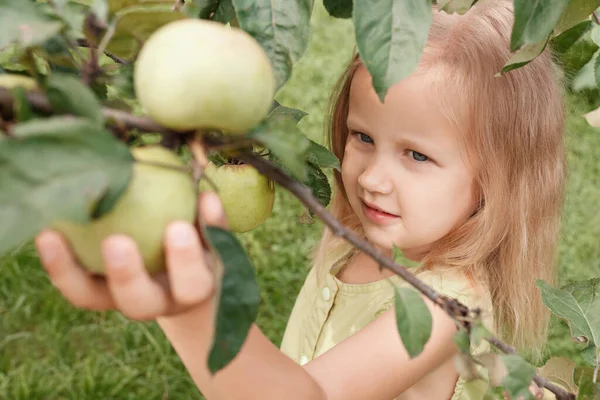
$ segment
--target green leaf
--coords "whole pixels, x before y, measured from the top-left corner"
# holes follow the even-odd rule
[[[274,103],[274,107],[269,114],[268,119],[280,119],[294,121],[297,123],[304,117],[309,114],[301,110],[280,105],[276,100]]]
[[[535,368],[524,360],[521,356],[515,355],[503,355],[501,356],[508,373],[501,384],[507,391],[513,399],[515,399],[522,395],[524,399],[534,399],[529,389],[535,373]]]
[[[215,13],[219,5],[219,0],[193,0],[190,4],[193,10],[193,14],[196,18],[205,19],[210,19],[211,14]]]
[[[213,18],[213,20],[221,22],[225,24],[233,20],[235,16],[235,10],[233,6],[232,0],[221,0]]]
[[[13,137],[0,141],[0,238],[0,255],[31,238],[42,228],[59,219],[67,219],[85,223],[92,214],[100,199],[111,199],[115,202],[126,187],[132,174],[133,158],[124,144],[118,141],[108,132],[84,119],[66,117],[53,117],[15,125],[13,129]]]
[[[557,36],[552,38],[550,42],[553,49],[556,54],[563,54],[569,50],[583,35],[591,29],[593,25],[593,21],[586,20],[561,33],[561,34]]]
[[[439,9],[444,11],[449,14],[457,13],[461,15],[465,14],[472,6],[476,0],[438,0],[437,2]]]
[[[554,29],[554,35],[558,35],[573,27],[589,17],[600,5],[600,0],[571,0],[568,6]]]
[[[208,226],[206,230],[209,240],[220,256],[224,269],[219,296],[219,301],[215,327],[215,333],[208,360],[209,368],[213,374],[230,363],[239,352],[248,335],[249,331],[257,316],[260,303],[260,292],[253,266],[241,244],[231,232],[215,227]]]
[[[415,289],[406,287],[397,287],[395,290],[395,312],[397,327],[402,341],[410,357],[415,359],[423,350],[425,345],[430,338],[432,327],[432,318],[429,309],[420,295]]]
[[[527,44],[520,48],[509,60],[502,68],[501,73],[505,73],[518,68],[522,67],[530,62],[543,52],[546,46],[547,42],[545,39],[544,41],[537,43]]]
[[[58,33],[62,29],[63,24],[51,16],[46,14],[43,10],[44,5],[36,2],[21,0],[0,0],[0,51],[11,44],[16,43],[23,47],[27,47],[39,44]]]
[[[595,89],[598,87],[596,82],[595,75],[595,67],[596,61],[600,54],[600,49],[595,52],[591,58],[577,73],[571,83],[571,86],[574,92],[580,91],[586,89]]]
[[[60,114],[72,114],[76,116],[86,117],[100,125],[103,121],[102,108],[100,103],[92,91],[74,76],[65,74],[55,73],[48,78],[46,85],[46,93],[49,101],[54,111]]]
[[[594,345],[590,345],[581,351],[581,355],[584,361],[593,366],[595,366],[598,362],[596,354],[597,353],[597,349]]]
[[[463,328],[459,328],[459,329],[453,337],[454,342],[462,353],[466,353],[469,354],[470,352],[470,340],[469,335]]]
[[[341,172],[339,159],[331,152],[325,147],[309,139],[310,141],[310,145],[308,151],[308,160],[322,168],[333,168]]]
[[[310,146],[310,142],[307,137],[298,130],[294,123],[283,120],[268,120],[256,127],[249,133],[249,137],[257,140],[267,147],[290,172],[294,176],[303,182],[308,179],[306,162],[307,152]]]
[[[26,96],[27,92],[23,87],[16,87],[10,90],[13,98],[14,105],[13,106],[16,116],[16,121],[20,122],[24,122],[29,120],[33,118],[34,114],[30,106]]]
[[[331,16],[338,18],[351,18],[352,16],[353,4],[353,0],[324,0],[323,4],[325,8]]]
[[[501,386],[508,373],[508,370],[503,360],[499,354],[493,353],[485,353],[479,356],[479,360],[482,364],[488,371],[489,380],[492,387],[496,387]]]
[[[311,189],[314,195],[324,207],[327,207],[330,202],[332,192],[327,177],[323,172],[319,166],[309,162],[308,167],[308,175],[307,179],[303,183]]]
[[[305,52],[308,46],[310,30],[310,18],[312,10],[312,0],[282,0],[278,1],[266,0],[233,0],[240,27],[251,35],[262,45],[270,59],[273,66],[276,78],[276,89],[281,88],[289,79],[293,65],[298,62]]]
[[[419,64],[432,21],[432,9],[431,0],[380,0],[376,2],[359,1],[355,3],[353,14],[357,45],[361,57],[372,77],[372,84],[382,102],[388,90],[392,86],[413,73]]]
[[[537,44],[541,42],[546,42],[555,27],[569,4],[570,0],[514,0],[514,12],[515,16],[510,44],[510,50],[514,52],[526,44]]]
[[[578,387],[577,400],[598,400],[600,397],[600,383],[594,383],[594,369],[589,367],[576,367],[574,375],[574,379]]]
[[[552,287],[542,280],[535,281],[540,289],[543,302],[556,316],[565,320],[571,329],[571,335],[576,341],[580,342],[584,341],[600,348],[600,278],[595,278],[589,280],[573,283],[558,289]]]
[[[471,330],[471,339],[474,344],[478,346],[482,340],[491,337],[492,333],[486,328],[480,320],[477,320],[473,322]]]

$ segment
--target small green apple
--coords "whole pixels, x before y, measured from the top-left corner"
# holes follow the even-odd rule
[[[12,89],[17,87],[21,87],[28,91],[36,89],[38,86],[36,81],[32,78],[27,76],[16,74],[0,74],[0,87],[8,89]]]
[[[174,220],[182,220],[193,223],[196,215],[196,196],[192,176],[185,172],[159,166],[135,162],[132,177],[128,187],[110,212],[99,218],[83,224],[63,220],[53,223],[51,227],[63,234],[83,268],[98,274],[103,274],[103,263],[101,253],[101,243],[109,235],[119,233],[129,235],[137,244],[148,272],[153,274],[164,269],[163,237],[166,226]],[[134,147],[131,151],[136,160],[170,165],[178,167],[185,165],[175,153],[161,146]]]
[[[227,134],[243,134],[267,116],[272,104],[275,88],[275,77],[270,61],[264,50],[254,38],[241,29],[206,20],[187,18],[172,22],[156,30],[143,45],[134,67],[134,82],[136,94],[144,110],[157,122],[173,130],[218,129]]]
[[[272,213],[275,192],[274,183],[261,174],[251,165],[244,164],[238,165],[226,164],[219,167],[210,162],[205,169],[203,177],[200,182],[200,191],[213,191],[214,189],[204,176],[210,179],[216,186],[227,217],[230,230],[234,232],[246,232],[255,228],[262,224]]]

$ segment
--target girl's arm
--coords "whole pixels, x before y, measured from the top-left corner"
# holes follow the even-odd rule
[[[181,359],[193,380],[204,395],[210,400],[234,400],[238,399],[275,400],[289,399],[306,400],[323,400],[327,398],[319,385],[307,371],[282,353],[261,331],[254,323],[251,328],[248,336],[240,352],[228,365],[213,376],[207,366],[207,362],[214,330],[212,304],[207,302],[200,308],[189,313],[173,317],[156,319]]]

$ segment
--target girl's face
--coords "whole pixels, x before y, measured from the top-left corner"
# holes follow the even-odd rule
[[[427,98],[430,93],[426,78],[414,75],[393,86],[388,92],[383,105],[371,85],[371,78],[366,68],[362,67],[356,72],[351,85],[347,125],[349,130],[342,166],[342,180],[351,206],[358,216],[369,241],[383,250],[390,250],[393,242],[411,259],[418,260],[429,250],[432,244],[469,217],[475,209],[477,202],[477,188],[472,171],[467,164],[466,155],[459,133],[438,110],[435,102]]]

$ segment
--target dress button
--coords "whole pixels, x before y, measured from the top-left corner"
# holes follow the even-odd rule
[[[329,301],[329,300],[331,296],[331,292],[329,288],[327,287],[325,287],[322,291],[322,297],[324,301]]]
[[[304,355],[303,354],[300,358],[300,364],[303,365],[307,363],[308,361],[308,357]]]

